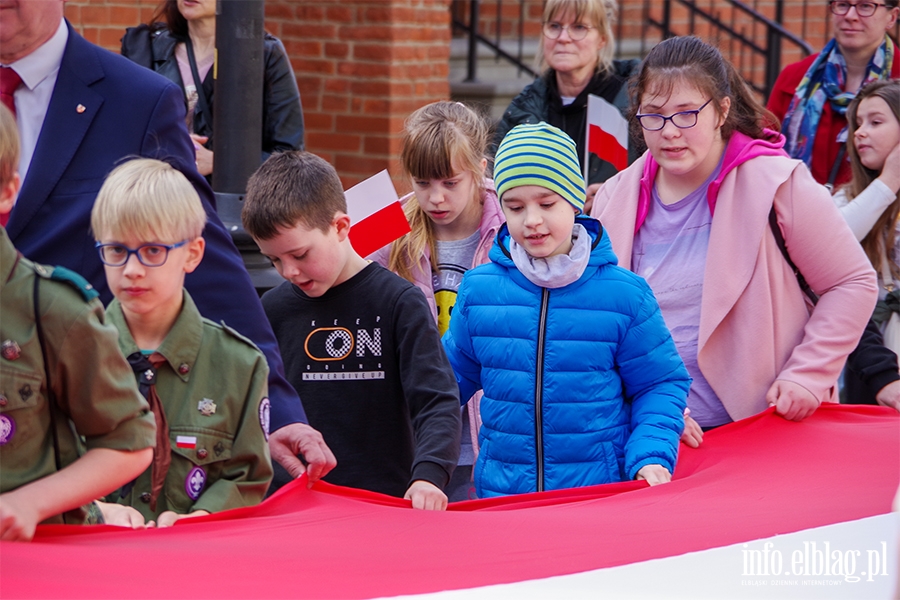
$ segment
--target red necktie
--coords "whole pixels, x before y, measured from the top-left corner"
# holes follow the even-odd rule
[[[22,80],[18,74],[14,69],[7,67],[0,67],[0,100],[12,113],[15,118],[16,114],[15,104],[13,95],[15,91],[21,84]],[[9,213],[0,215],[0,226],[6,226],[9,218]]]
[[[22,80],[18,74],[14,69],[7,67],[0,67],[0,99],[5,106],[12,112],[15,117],[16,111],[14,99],[14,93],[18,87],[22,84]]]

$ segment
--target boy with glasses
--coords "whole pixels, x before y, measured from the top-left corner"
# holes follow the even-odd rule
[[[139,385],[158,421],[157,444],[151,468],[110,496],[100,505],[107,523],[135,527],[172,525],[181,518],[199,516],[261,502],[273,475],[267,443],[269,421],[268,368],[264,355],[248,340],[225,325],[203,319],[183,285],[185,275],[197,268],[203,256],[206,216],[196,191],[182,174],[164,162],[140,158],[121,165],[111,173],[98,194],[90,221],[110,289],[116,297],[107,309],[108,320],[119,329],[119,347],[131,365]]]

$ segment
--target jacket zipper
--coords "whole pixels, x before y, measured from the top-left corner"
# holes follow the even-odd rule
[[[544,491],[544,475],[542,425],[542,406],[544,347],[546,323],[549,295],[548,288],[543,288],[541,302],[537,350],[536,375],[535,404],[535,426],[536,436],[535,440],[537,465],[537,492]]]

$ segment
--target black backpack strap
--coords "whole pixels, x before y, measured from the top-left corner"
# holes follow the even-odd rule
[[[775,209],[773,204],[769,214],[769,224],[777,245],[789,266],[795,275],[801,289],[814,306],[818,301],[818,297],[810,287],[801,273],[792,260],[786,247],[785,241],[777,221],[777,217]]]
[[[832,166],[827,183],[825,185],[829,192],[833,192],[838,174],[846,153],[846,142],[843,142],[840,147],[835,161]]]
[[[200,78],[191,40],[189,35],[185,41],[186,50],[196,91],[198,96],[198,103],[207,121],[211,121],[211,116],[205,92],[203,88],[203,82]]]

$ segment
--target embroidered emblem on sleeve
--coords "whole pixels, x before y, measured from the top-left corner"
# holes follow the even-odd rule
[[[194,467],[188,474],[185,481],[185,491],[190,498],[195,501],[199,498],[205,486],[207,477],[205,471],[200,467]]]
[[[264,397],[261,401],[259,407],[259,417],[260,425],[264,434],[266,441],[269,439],[270,425],[270,402],[268,397]]]
[[[8,416],[5,414],[0,414],[0,446],[7,444],[12,438],[15,432],[16,428],[15,422],[13,418]]]

